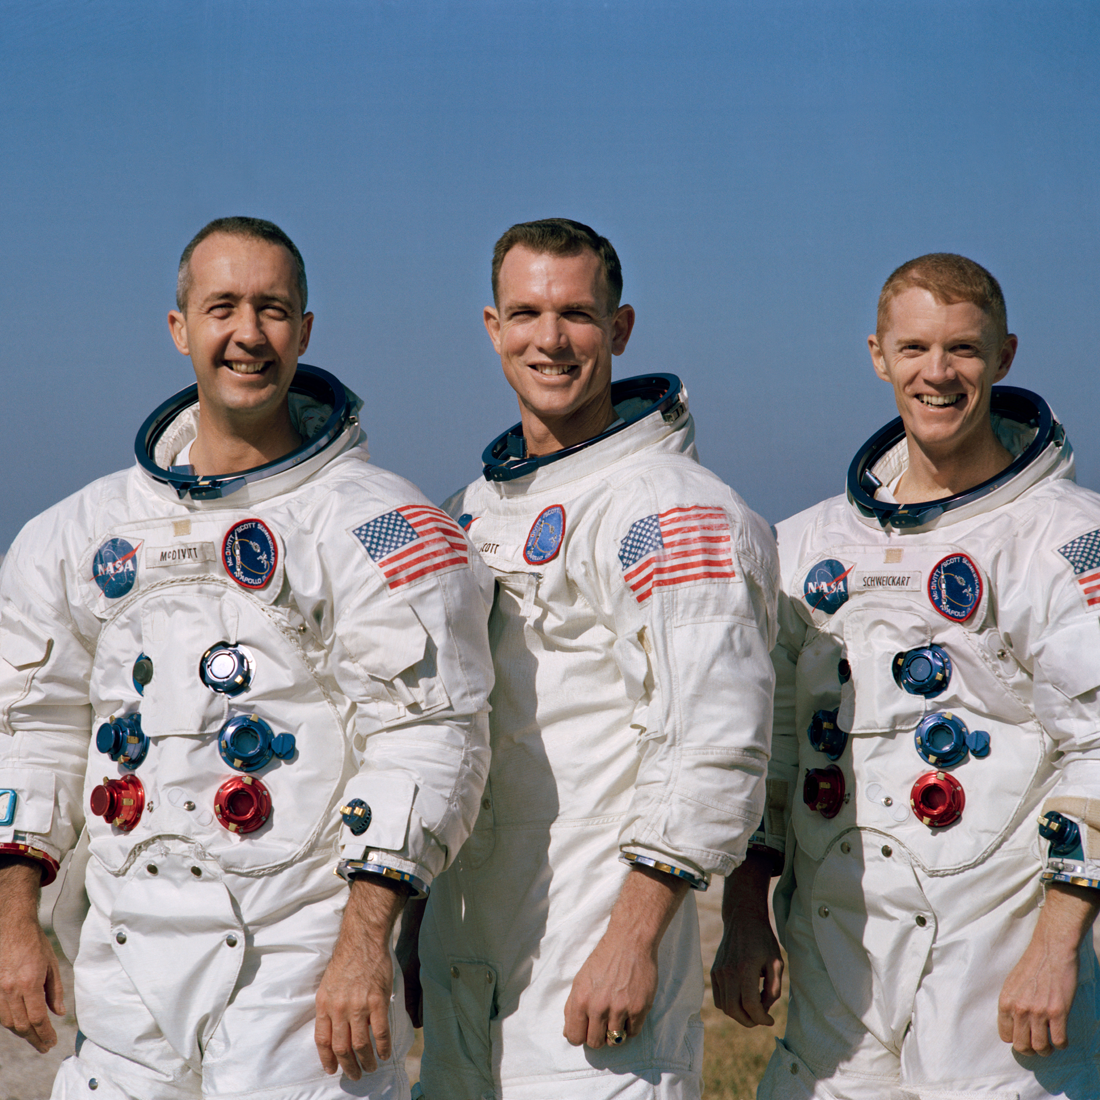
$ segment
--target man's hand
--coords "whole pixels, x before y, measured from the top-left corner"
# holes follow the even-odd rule
[[[1100,893],[1095,890],[1054,882],[1049,888],[1031,940],[1021,959],[1007,977],[1000,995],[998,1007],[998,1029],[1001,1040],[1011,1044],[1018,1054],[1048,1056],[1054,1048],[1063,1049],[1068,1045],[1067,1021],[1076,991],[1079,947],[1100,909]]]
[[[414,1026],[420,1029],[423,1025],[423,995],[420,977],[419,936],[427,899],[409,900],[404,909],[398,940],[395,951],[403,976],[405,1005]]]
[[[41,872],[39,864],[31,860],[15,859],[0,868],[0,1024],[21,1037],[43,1054],[57,1043],[57,1036],[46,1009],[59,1016],[64,1015],[65,1007],[58,960],[38,921],[37,910]]]
[[[315,1040],[325,1073],[335,1074],[339,1068],[354,1082],[379,1067],[376,1058],[387,1061],[392,1055],[389,1014],[393,985],[393,971],[390,950],[391,931],[405,901],[404,888],[380,878],[362,877],[351,882],[348,902],[332,958],[323,976],[316,998]]]
[[[745,1027],[761,1025],[771,1026],[775,1022],[768,1010],[780,997],[783,963],[779,945],[772,930],[768,912],[768,890],[770,875],[770,860],[751,851],[744,862],[726,879],[723,901],[723,935],[711,971],[712,991],[716,1007]]]
[[[623,1032],[628,1038],[638,1035],[655,998],[658,976],[658,950],[662,937],[688,889],[686,882],[648,868],[634,866],[628,875],[609,920],[608,928],[574,980],[565,1008],[564,1036],[573,1045],[585,1044],[597,1049],[605,1046],[609,1032]]]

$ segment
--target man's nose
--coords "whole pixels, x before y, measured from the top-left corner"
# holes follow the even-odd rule
[[[952,379],[955,375],[952,358],[948,351],[941,347],[933,347],[930,351],[928,365],[924,376],[930,381],[947,381]]]
[[[265,338],[259,313],[252,306],[246,305],[240,309],[238,316],[238,323],[233,336],[240,343],[250,345],[264,342]]]
[[[548,351],[558,351],[565,345],[565,338],[564,327],[559,316],[553,313],[545,313],[540,316],[536,333],[537,343],[540,349]]]

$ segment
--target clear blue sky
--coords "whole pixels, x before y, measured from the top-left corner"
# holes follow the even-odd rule
[[[1100,8],[1093,0],[796,2],[739,0],[309,0],[8,1],[0,34],[0,319],[4,414],[0,550],[29,517],[96,476],[130,464],[135,431],[153,406],[189,382],[189,364],[170,345],[166,324],[179,252],[195,230],[216,215],[247,213],[277,220],[305,253],[316,321],[308,360],[335,372],[367,400],[363,416],[377,463],[413,478],[436,500],[479,474],[481,448],[518,415],[481,324],[492,242],[509,223],[556,214],[586,220],[616,243],[639,324],[617,373],[678,372],[689,386],[702,458],[772,521],[839,491],[853,450],[895,411],[888,388],[872,376],[865,344],[880,283],[898,263],[929,250],[963,251],[1000,277],[1021,348],[1009,380],[1047,395],[1076,443],[1081,482],[1100,489],[1100,391],[1096,339],[1100,277]]]

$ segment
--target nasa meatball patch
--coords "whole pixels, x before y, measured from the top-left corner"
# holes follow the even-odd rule
[[[110,599],[118,599],[130,592],[136,580],[136,558],[137,550],[142,544],[135,547],[123,538],[113,538],[108,540],[97,550],[92,563],[93,579],[105,596]]]
[[[229,575],[242,587],[251,590],[261,589],[268,584],[275,571],[278,560],[277,544],[272,533],[264,523],[257,519],[247,519],[234,524],[226,534],[222,549],[222,562]]]
[[[544,509],[535,520],[527,538],[524,549],[524,558],[527,563],[534,565],[544,564],[554,559],[559,552],[565,529],[565,514],[563,506],[557,504]]]
[[[954,622],[962,622],[969,618],[981,600],[982,592],[982,581],[977,568],[968,556],[962,553],[955,553],[941,560],[932,571],[928,583],[928,595],[932,604],[941,615]]]
[[[849,595],[848,577],[854,566],[845,567],[841,562],[835,559],[824,559],[810,568],[804,583],[804,597],[807,604],[811,609],[831,615],[847,602]]]

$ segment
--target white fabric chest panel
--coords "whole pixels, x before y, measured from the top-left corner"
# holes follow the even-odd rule
[[[787,588],[812,624],[799,658],[796,715],[800,770],[792,817],[800,845],[817,860],[839,834],[854,825],[892,832],[926,871],[950,872],[982,861],[1019,827],[1042,788],[1052,782],[1048,738],[1029,709],[1030,682],[996,628],[990,579],[974,552],[946,541],[898,547],[897,540],[887,546],[835,546],[805,555]],[[931,828],[910,807],[915,782],[938,771],[960,784],[965,802],[960,816],[950,824]],[[808,771],[834,766],[843,774],[844,800],[831,818],[805,804],[803,794]],[[953,762],[934,751],[944,735],[935,728],[946,714],[971,735],[980,730],[989,736],[987,755],[982,745]],[[808,732],[816,715],[848,735],[836,761],[812,744]],[[927,694],[905,688],[921,685],[918,677],[903,672],[907,655],[933,657],[913,667],[920,672],[947,660]],[[917,728],[935,739],[922,756],[917,743]]]
[[[594,590],[595,540],[583,501],[537,506],[508,499],[472,520],[469,536],[497,578],[497,594],[490,622],[490,637],[498,674],[491,701],[493,817],[497,827],[606,817],[626,811],[637,769],[637,732],[631,726],[636,704],[626,696],[613,651],[616,636],[581,590]]]
[[[306,653],[289,608],[278,602],[283,583],[283,546],[275,521],[268,519],[246,564],[254,566],[263,584],[250,589],[236,579],[221,558],[227,534],[252,517],[219,514],[186,521],[183,535],[169,520],[122,533],[136,549],[137,568],[132,590],[119,599],[106,599],[96,585],[88,596],[103,620],[90,685],[94,721],[84,798],[92,854],[113,873],[122,870],[138,848],[157,836],[180,836],[195,840],[228,871],[264,874],[298,858],[328,832],[335,838],[339,822],[334,806],[351,761],[339,712]],[[231,719],[254,715],[268,725],[272,735],[292,735],[294,746],[253,769],[237,768],[219,752],[219,734]],[[216,793],[230,779],[257,779],[270,795],[270,817],[253,832],[230,831],[215,816]],[[144,791],[145,807],[135,827],[126,832],[88,810],[93,789],[105,780],[137,777]],[[149,739],[145,757],[133,770],[98,749],[95,733],[104,722],[138,714],[142,733]],[[222,643],[247,659],[246,687],[234,694],[212,689],[202,679],[203,654]],[[136,676],[138,658],[145,662]]]

